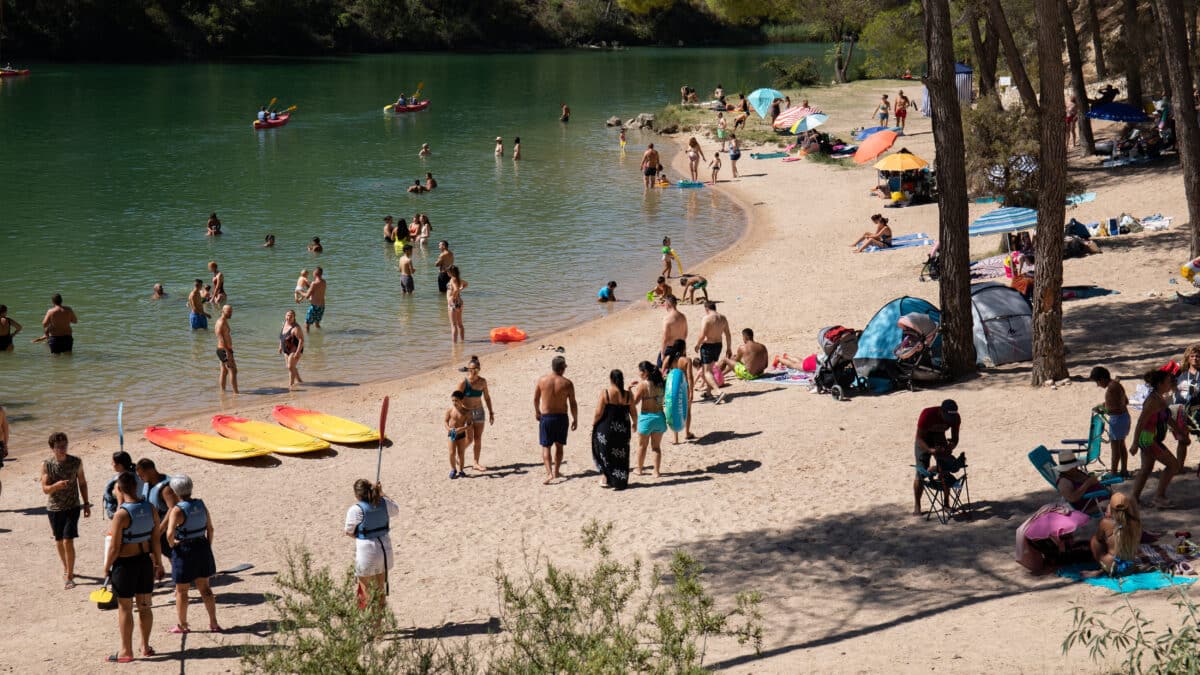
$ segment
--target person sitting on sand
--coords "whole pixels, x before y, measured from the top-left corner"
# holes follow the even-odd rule
[[[673,290],[667,282],[665,277],[661,276],[657,278],[657,284],[651,292],[655,303],[662,302],[665,298],[669,296],[673,297]]]
[[[1094,498],[1084,498],[1090,492],[1101,490],[1107,491],[1100,484],[1098,477],[1085,472],[1080,467],[1086,463],[1078,459],[1073,450],[1065,449],[1060,451],[1058,463],[1055,468],[1059,475],[1056,482],[1056,487],[1062,498],[1074,508],[1090,514],[1099,513],[1100,506]]]
[[[701,302],[709,302],[707,291],[708,280],[704,277],[696,274],[680,274],[680,284],[684,289],[680,302],[691,304],[697,304],[696,292],[701,290],[703,297]]]
[[[752,380],[761,376],[768,366],[768,350],[763,344],[755,342],[753,330],[745,327],[741,332],[743,343],[737,349],[733,358],[724,357],[717,362],[717,366],[725,373],[733,372],[737,378],[744,380]]]
[[[875,214],[870,218],[876,226],[875,232],[864,232],[860,238],[850,246],[855,248],[855,253],[862,252],[869,246],[874,246],[878,248],[890,248],[892,245],[893,235],[887,219],[880,214]]]
[[[1115,493],[1110,500],[1104,516],[1091,540],[1091,548],[1093,556],[1104,572],[1113,577],[1131,573],[1133,564],[1141,541],[1142,527],[1136,501],[1122,493]],[[1098,572],[1087,576],[1099,576]]]
[[[429,191],[429,188],[424,185],[422,185],[420,179],[415,179],[414,184],[407,189],[407,192],[412,193],[421,193]]]
[[[617,286],[617,281],[609,281],[608,284],[600,289],[597,296],[597,301],[601,303],[613,302],[617,302],[617,299],[615,295],[615,290]]]

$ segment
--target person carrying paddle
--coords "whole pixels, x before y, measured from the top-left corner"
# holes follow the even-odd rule
[[[175,585],[175,593],[178,622],[169,632],[175,634],[184,634],[189,632],[187,617],[189,585],[195,584],[209,617],[209,632],[222,632],[216,618],[215,596],[209,584],[209,578],[217,572],[211,548],[213,533],[213,524],[206,506],[202,500],[192,497],[193,484],[189,476],[179,475],[170,478],[169,487],[180,499],[168,512],[165,525],[172,564],[172,580]]]
[[[121,643],[119,651],[105,659],[113,663],[127,663],[132,661],[133,606],[136,602],[141,641],[141,652],[144,657],[154,656],[155,652],[149,644],[153,623],[151,597],[155,577],[162,574],[160,539],[154,535],[160,524],[158,511],[138,496],[137,480],[133,473],[123,472],[117,479],[115,491],[121,503],[113,518],[110,533],[113,542],[104,561],[102,576],[111,580],[112,590],[118,602],[118,621]]]
[[[356,538],[355,573],[358,583],[359,608],[365,608],[368,601],[373,600],[379,608],[385,605],[387,572],[394,564],[390,535],[390,519],[399,517],[399,509],[395,502],[384,495],[380,483],[372,483],[366,479],[356,480],[353,487],[356,503],[350,506],[347,512],[344,527],[345,535]]]

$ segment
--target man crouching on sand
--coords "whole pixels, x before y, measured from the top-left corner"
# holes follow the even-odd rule
[[[547,474],[544,484],[549,484],[560,476],[560,467],[563,457],[563,447],[566,443],[568,432],[568,404],[570,412],[570,430],[574,431],[577,427],[578,412],[573,383],[562,375],[566,368],[566,359],[562,356],[557,356],[551,361],[552,373],[544,375],[537,381],[534,396],[535,417],[539,423],[539,433],[544,463]],[[554,452],[552,461],[551,449],[553,446]]]

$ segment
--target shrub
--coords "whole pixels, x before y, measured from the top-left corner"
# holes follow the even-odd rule
[[[1091,659],[1095,661],[1103,660],[1108,649],[1124,653],[1122,672],[1170,675],[1200,673],[1200,611],[1181,587],[1177,588],[1178,600],[1173,603],[1179,611],[1179,626],[1160,630],[1127,600],[1112,613],[1090,612],[1079,604],[1073,607],[1073,628],[1063,643],[1063,654],[1076,647],[1087,648]],[[1109,625],[1106,618],[1121,622],[1120,626]]]
[[[812,58],[805,58],[792,62],[787,62],[778,58],[771,58],[764,62],[760,67],[774,75],[772,86],[778,89],[797,88],[816,85],[821,82],[821,75],[817,65]]]

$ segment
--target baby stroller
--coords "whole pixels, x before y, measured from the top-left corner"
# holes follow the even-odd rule
[[[914,387],[914,382],[927,383],[935,383],[945,379],[945,373],[940,354],[935,353],[935,343],[939,336],[939,325],[928,315],[919,311],[899,317],[897,324],[902,332],[902,340],[893,352],[897,362],[894,384],[912,391]]]
[[[823,352],[817,359],[817,367],[814,378],[818,393],[829,393],[837,400],[848,400],[850,392],[863,389],[852,360],[858,349],[858,343],[861,331],[839,326],[830,326],[819,331],[817,340]]]
[[[940,277],[941,273],[940,264],[940,244],[935,244],[934,248],[929,254],[926,261],[923,264],[919,277],[919,281],[923,282],[927,280],[937,281]]]

